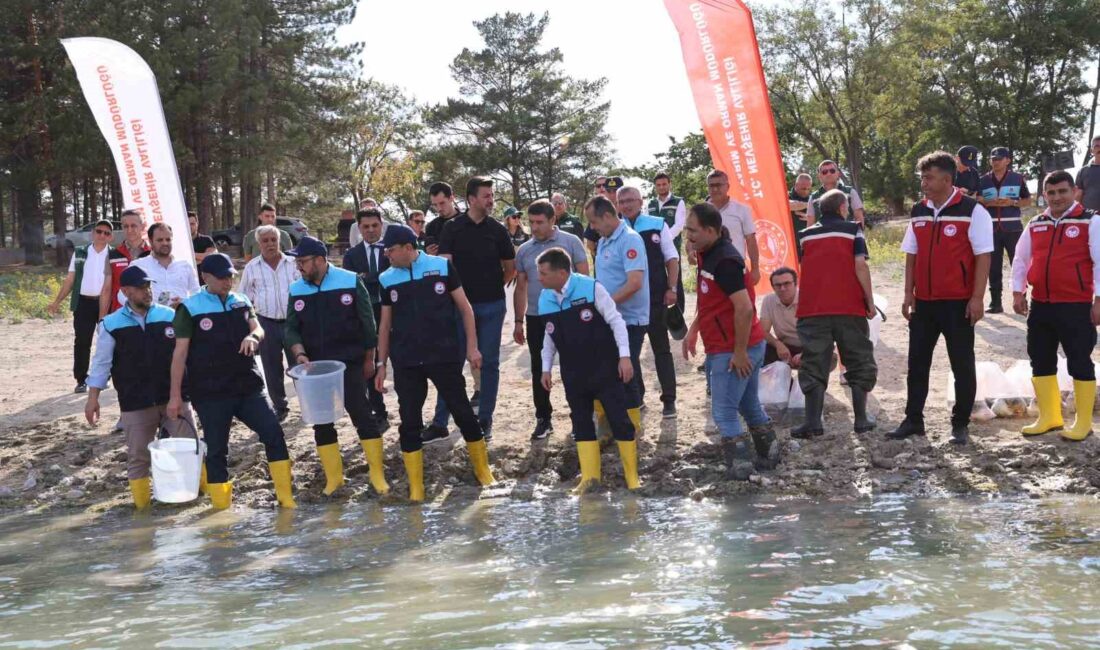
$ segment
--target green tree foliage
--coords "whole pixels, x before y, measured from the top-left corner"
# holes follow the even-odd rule
[[[657,172],[663,171],[669,175],[673,193],[684,197],[689,204],[703,200],[707,197],[706,176],[713,168],[712,158],[702,131],[690,134],[679,140],[670,136],[670,144],[668,149],[655,155],[655,164],[624,170],[625,175],[638,176],[650,182]]]
[[[555,191],[583,185],[596,159],[605,165],[610,155],[605,127],[610,103],[601,101],[606,79],[590,81],[571,78],[562,71],[562,53],[556,48],[542,50],[542,40],[550,16],[507,12],[474,23],[485,44],[481,50],[464,49],[451,64],[451,74],[460,85],[460,96],[430,110],[427,123],[439,132],[442,163],[458,158],[466,165],[449,165],[455,170],[490,174],[508,185],[511,203],[520,205]]]

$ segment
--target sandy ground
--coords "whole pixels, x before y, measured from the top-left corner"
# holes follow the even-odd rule
[[[877,352],[880,378],[871,403],[880,423],[877,432],[852,434],[848,392],[833,378],[826,401],[826,436],[806,442],[789,439],[790,414],[776,413],[778,435],[783,444],[783,462],[778,469],[757,475],[748,483],[725,482],[717,440],[704,433],[706,398],[704,377],[677,353],[679,418],[661,420],[657,384],[647,348],[643,358],[649,390],[639,451],[643,495],[689,495],[695,498],[716,498],[757,492],[832,498],[859,498],[892,491],[929,496],[990,493],[1041,495],[1061,492],[1100,495],[1100,436],[1073,444],[1054,434],[1025,440],[1017,431],[1027,420],[1003,419],[971,424],[972,444],[962,449],[950,445],[946,385],[948,365],[943,346],[937,351],[926,417],[928,436],[888,442],[882,435],[900,422],[904,410],[907,331],[899,313],[901,280],[898,268],[875,272],[875,288],[892,303]],[[89,427],[83,417],[84,396],[71,394],[71,322],[58,320],[0,324],[0,337],[7,349],[0,361],[0,508],[8,510],[86,509],[96,511],[129,506],[123,436],[110,430],[118,413],[113,390],[102,396],[103,420],[97,428]],[[494,497],[524,499],[567,495],[579,471],[561,386],[553,392],[555,431],[548,440],[532,443],[528,438],[534,423],[527,349],[512,342],[510,320],[505,326],[501,366],[502,376],[490,457],[499,486],[482,491],[476,486],[460,436],[425,449],[428,499]],[[314,449],[311,429],[300,422],[295,399],[285,428],[293,460],[296,497],[300,503],[378,498],[369,488],[363,456],[349,420],[338,422],[348,485],[331,498],[320,495],[324,483]],[[275,505],[260,444],[250,432],[238,425],[233,432],[230,463],[235,482],[235,503],[269,508]],[[1026,356],[1023,318],[1006,314],[984,318],[977,328],[977,359],[999,362],[1003,368]],[[393,419],[386,436],[386,471],[396,496],[408,493],[397,440],[396,396],[386,396]],[[612,444],[603,454],[603,493],[624,487],[618,455]],[[206,508],[205,499],[183,507]]]

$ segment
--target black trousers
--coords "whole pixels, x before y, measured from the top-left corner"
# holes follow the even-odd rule
[[[287,460],[289,456],[282,427],[267,395],[261,390],[249,396],[193,402],[192,405],[203,427],[203,439],[207,446],[205,463],[208,483],[223,483],[228,481],[228,447],[231,423],[235,417],[256,433],[264,446],[267,460],[271,462]]]
[[[626,441],[635,440],[635,430],[627,412],[627,386],[619,379],[617,365],[601,372],[591,373],[562,373],[562,379],[567,401],[570,407],[570,415],[575,442],[596,441],[596,429],[593,420],[594,400],[600,400],[615,439]]]
[[[74,378],[78,384],[84,383],[88,375],[93,338],[99,319],[99,298],[80,295],[73,316],[74,340],[74,351],[73,374]]]
[[[377,418],[387,418],[387,412],[383,394],[374,389],[373,380],[367,383],[367,393],[368,403],[372,413]],[[375,321],[377,327],[381,319],[381,303],[372,303]]]
[[[648,325],[627,325],[630,355],[634,373],[632,380],[625,385],[627,408],[639,408],[642,404],[642,394],[644,389],[642,385],[642,374],[640,362],[641,349],[648,329]]]
[[[954,375],[955,401],[951,419],[952,426],[963,426],[968,424],[976,393],[976,376],[974,346],[974,328],[966,317],[967,300],[951,300],[925,301],[917,300],[909,325],[909,337],[906,418],[915,423],[924,423],[923,415],[928,391],[929,377],[933,354],[941,334],[945,338],[951,368]]]
[[[803,344],[801,364],[798,376],[800,386],[804,392],[827,387],[833,359],[834,347],[838,350],[845,369],[845,378],[851,386],[870,392],[876,384],[877,370],[872,342],[869,337],[869,322],[864,316],[831,315],[800,318],[797,323],[798,337]]]
[[[399,432],[401,449],[407,453],[422,449],[421,432],[423,425],[422,409],[427,395],[427,385],[430,380],[468,443],[483,439],[483,432],[465,391],[464,377],[462,373],[463,363],[459,362],[404,367],[394,366],[393,371],[394,388],[397,393],[400,418]]]
[[[357,431],[359,440],[377,439],[381,437],[381,430],[370,409],[366,395],[366,381],[363,375],[363,364],[361,360],[357,362],[345,362],[346,366],[343,377],[344,391],[344,407]],[[315,441],[318,446],[336,443],[338,439],[334,423],[313,425]]]
[[[532,392],[536,418],[541,419],[551,418],[553,412],[549,393],[542,387],[541,380],[542,368],[541,355],[545,332],[545,318],[537,316],[527,315],[525,319],[527,334],[527,345],[529,350],[532,378]]]
[[[992,303],[1000,303],[1002,295],[1003,279],[1003,267],[1005,254],[1007,253],[1010,268],[1014,259],[1015,249],[1022,232],[1018,231],[1012,232],[997,229],[995,224],[994,235],[994,249],[991,256],[991,263],[989,277],[989,284]]]
[[[675,367],[670,345],[667,321],[667,309],[663,303],[651,303],[649,324],[646,330],[653,354],[656,371],[661,388],[661,401],[666,404],[676,403],[676,380]],[[644,381],[639,372],[640,364],[634,369],[639,375],[638,383],[640,394],[640,399],[644,400],[646,390]]]
[[[1097,329],[1091,322],[1091,303],[1047,303],[1032,300],[1027,322],[1027,349],[1034,377],[1055,375],[1057,371],[1057,347],[1061,345],[1067,360],[1067,369],[1072,378],[1079,381],[1091,381],[1096,379],[1091,353],[1097,342]]]
[[[285,410],[288,406],[285,388],[284,365],[284,358],[286,363],[285,368],[291,368],[294,364],[288,352],[284,347],[284,333],[285,319],[272,319],[261,315],[258,319],[264,331],[264,337],[260,344],[260,357],[269,396],[277,413]]]

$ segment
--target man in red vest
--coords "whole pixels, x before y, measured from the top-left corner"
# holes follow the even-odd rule
[[[968,425],[976,393],[976,377],[974,347],[974,327],[984,314],[983,299],[990,269],[990,254],[993,249],[992,220],[987,210],[952,184],[956,166],[953,155],[944,151],[938,151],[922,157],[917,163],[924,199],[913,206],[910,220],[901,247],[906,254],[905,281],[902,314],[909,322],[910,335],[908,357],[906,418],[888,437],[896,439],[925,434],[923,417],[933,353],[941,335],[945,338],[955,384],[955,403],[951,417],[952,443],[963,445],[969,441]]]
[[[816,222],[797,234],[801,253],[803,278],[797,312],[797,329],[802,348],[801,366],[798,375],[799,383],[805,395],[805,422],[791,431],[791,438],[810,438],[825,433],[822,417],[825,394],[832,362],[834,345],[838,348],[846,371],[845,376],[851,389],[855,433],[864,433],[874,429],[875,421],[867,416],[867,396],[876,383],[877,373],[868,322],[875,314],[870,272],[867,262],[869,256],[861,225],[848,221],[848,197],[841,189],[832,189],[823,194],[818,202],[819,213]]]
[[[1073,177],[1066,171],[1056,171],[1047,176],[1043,184],[1043,192],[1049,207],[1045,212],[1030,221],[1019,240],[1012,266],[1012,281],[1015,313],[1028,316],[1027,344],[1040,418],[1035,423],[1022,429],[1023,435],[1040,435],[1063,428],[1060,394],[1057,379],[1057,347],[1061,345],[1067,359],[1068,372],[1073,377],[1077,416],[1072,428],[1061,433],[1062,437],[1075,441],[1083,440],[1091,433],[1092,415],[1096,392],[1096,377],[1090,353],[1097,343],[1097,326],[1100,322],[1100,282],[1096,275],[1100,270],[1100,216],[1075,201]],[[1030,310],[1026,298],[1027,284],[1032,287]]]
[[[151,250],[145,238],[145,228],[141,210],[128,209],[123,211],[120,219],[124,235],[124,240],[117,248],[112,250],[109,261],[111,272],[111,303],[108,312],[101,313],[100,318],[119,309],[121,305],[120,301],[121,275],[133,260],[149,255]]]

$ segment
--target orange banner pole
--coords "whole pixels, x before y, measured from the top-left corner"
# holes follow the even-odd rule
[[[679,33],[685,63],[695,102],[715,167],[729,174],[731,199],[745,202],[751,207],[756,225],[761,271],[757,293],[771,292],[768,274],[781,266],[798,267],[793,225],[789,210],[786,177],[751,13],[740,0],[665,0],[665,5]]]

